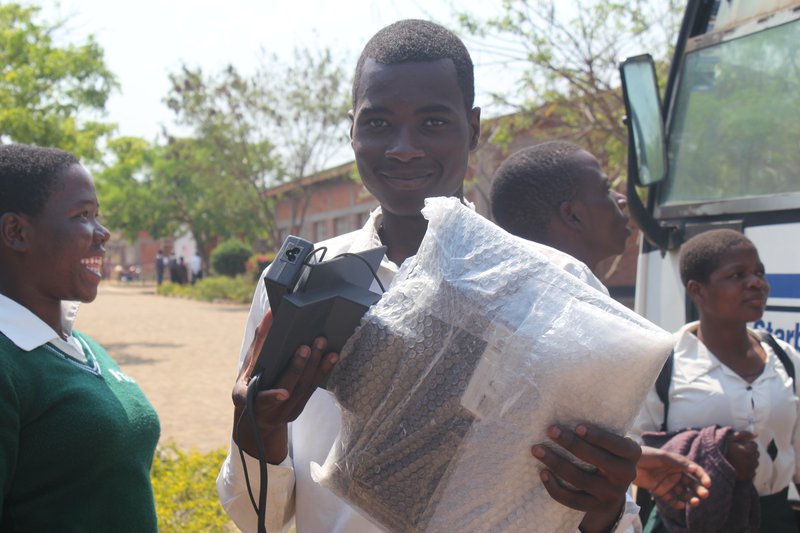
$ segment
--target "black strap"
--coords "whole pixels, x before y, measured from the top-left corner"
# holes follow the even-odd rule
[[[760,332],[761,340],[770,346],[784,367],[788,375],[792,380],[793,391],[796,393],[795,373],[794,365],[789,356],[769,332],[762,330]]]
[[[659,431],[666,432],[667,430],[667,419],[669,407],[669,390],[673,369],[674,351],[672,351],[666,360],[656,380],[655,385],[656,392],[664,407],[664,414],[662,423]]]

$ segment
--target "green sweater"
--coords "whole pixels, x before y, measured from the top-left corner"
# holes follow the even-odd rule
[[[150,479],[150,469],[160,430],[157,415],[136,383],[124,374],[104,349],[84,335],[74,332],[74,336],[83,344],[89,363],[81,363],[48,344],[27,353],[0,333],[0,484],[3,498],[0,504],[0,531],[117,532],[145,532],[157,530],[154,502]]]

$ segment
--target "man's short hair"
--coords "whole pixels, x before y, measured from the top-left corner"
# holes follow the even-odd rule
[[[687,287],[689,281],[693,280],[702,283],[708,283],[711,274],[720,266],[720,262],[724,255],[738,246],[743,246],[755,247],[751,240],[739,232],[731,229],[719,229],[703,232],[693,237],[682,245],[679,255],[679,267],[682,284]]]
[[[72,165],[80,164],[78,159],[71,153],[58,149],[19,144],[0,145],[0,215],[10,212],[20,213],[32,216],[40,214],[45,204],[53,191],[58,177]]]
[[[527,239],[541,242],[545,239],[550,222],[558,213],[562,203],[575,198],[578,188],[575,172],[576,168],[574,154],[583,149],[572,143],[564,141],[551,141],[523,149],[509,156],[496,171],[491,190],[490,202],[494,220],[508,232]]]
[[[410,62],[426,62],[449,59],[454,63],[458,84],[462,92],[466,109],[471,111],[474,101],[474,73],[472,60],[463,42],[451,31],[437,24],[424,20],[408,19],[396,22],[378,31],[366,44],[358,60],[352,90],[352,103],[355,108],[363,67],[367,59],[371,59],[380,64],[389,65]]]

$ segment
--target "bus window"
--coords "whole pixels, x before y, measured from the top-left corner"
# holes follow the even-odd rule
[[[668,179],[659,202],[663,205],[692,203],[800,192],[800,19],[795,21],[689,52],[685,57],[671,119],[668,144]]]

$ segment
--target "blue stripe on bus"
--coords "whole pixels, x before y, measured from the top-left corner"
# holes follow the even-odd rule
[[[770,293],[770,297],[775,298],[800,298],[800,274],[767,274],[766,276],[771,288]]]

